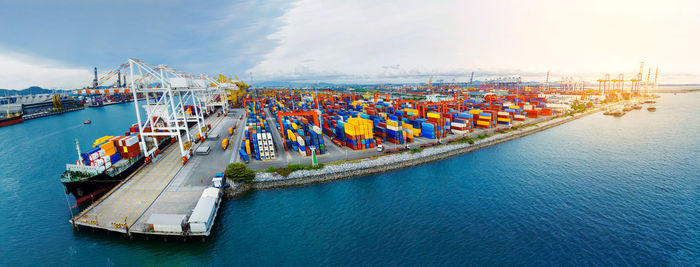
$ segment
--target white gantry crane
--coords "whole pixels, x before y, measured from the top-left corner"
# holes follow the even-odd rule
[[[202,113],[205,109],[203,107],[203,101],[199,96],[202,92],[206,92],[207,88],[197,85],[190,75],[178,72],[163,65],[155,66],[136,59],[128,59],[129,75],[129,85],[135,100],[138,94],[143,94],[145,98],[142,107],[146,114],[142,112],[139,101],[134,101],[140,136],[140,146],[146,157],[153,155],[159,147],[156,138],[165,136],[177,138],[180,151],[184,164],[191,156],[192,136],[189,129],[188,122],[197,123],[197,131],[202,135],[204,117]]]

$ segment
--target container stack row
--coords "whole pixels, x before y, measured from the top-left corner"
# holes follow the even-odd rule
[[[301,156],[311,156],[313,152],[318,155],[326,153],[326,149],[321,128],[314,125],[304,118],[294,118],[292,119],[283,121],[285,132],[285,144],[290,150],[299,152]]]
[[[263,115],[259,115],[247,120],[244,140],[241,144],[241,148],[239,150],[239,156],[246,161],[253,157],[257,160],[271,160],[277,158],[271,133],[269,131],[269,126]]]

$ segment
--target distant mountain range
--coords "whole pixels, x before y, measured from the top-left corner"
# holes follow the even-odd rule
[[[66,91],[68,90],[50,89],[45,89],[37,86],[33,86],[28,88],[20,90],[6,89],[0,89],[0,96],[26,95],[43,94],[50,94],[56,92],[61,92]]]

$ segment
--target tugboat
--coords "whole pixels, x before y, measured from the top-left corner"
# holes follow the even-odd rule
[[[85,121],[84,124],[91,124],[91,119],[90,121],[89,119]]]

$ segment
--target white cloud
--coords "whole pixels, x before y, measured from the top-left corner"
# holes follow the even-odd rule
[[[387,77],[423,77],[430,74],[454,73],[464,81],[471,70],[483,73],[542,73],[541,81],[547,71],[570,76],[624,72],[628,77],[637,72],[641,60],[660,66],[661,73],[699,73],[700,54],[692,52],[700,41],[700,32],[693,28],[700,23],[700,3],[695,1],[673,0],[654,2],[593,0],[582,2],[551,0],[527,1],[402,1],[394,0],[384,1],[300,0],[280,18],[283,26],[276,32],[267,37],[279,44],[248,71],[253,73],[257,80],[381,80]],[[549,77],[554,81],[560,77]]]
[[[0,88],[9,89],[23,89],[32,86],[39,86],[44,88],[59,89],[72,89],[84,87],[91,82],[91,74],[90,69],[84,68],[80,68],[68,67],[58,62],[48,59],[39,58],[20,53],[6,52],[0,51]]]

